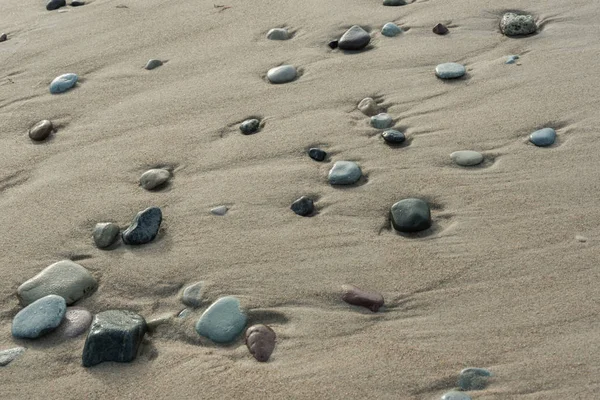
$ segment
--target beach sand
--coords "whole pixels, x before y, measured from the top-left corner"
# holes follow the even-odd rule
[[[600,188],[598,184],[600,105],[598,66],[600,6],[596,0],[528,2],[487,0],[419,1],[400,7],[383,7],[380,1],[355,0],[259,1],[225,0],[226,10],[207,0],[94,0],[81,7],[49,12],[42,1],[2,2],[0,30],[9,36],[0,46],[0,228],[0,276],[0,350],[24,345],[26,352],[0,371],[0,396],[4,399],[437,399],[456,386],[457,374],[465,367],[488,368],[494,375],[484,390],[469,392],[474,399],[593,399],[600,388],[599,294]],[[11,320],[20,309],[16,288],[50,264],[69,258],[86,267],[101,282],[97,291],[76,304],[95,313],[110,309],[130,309],[149,319],[182,311],[181,288],[198,281],[205,281],[205,304],[186,318],[173,318],[146,337],[136,361],[128,364],[104,363],[88,369],[80,366],[85,335],[66,341],[51,334],[33,341],[12,338]],[[194,324],[211,302],[224,295],[238,296],[251,324],[264,323],[276,330],[277,345],[269,363],[256,362],[241,338],[230,345],[216,345],[195,333]],[[113,221],[125,229],[137,212],[151,206],[162,207],[164,221],[157,240],[140,247],[120,245],[111,250],[96,249],[90,235],[95,223]],[[394,202],[415,196],[431,203],[434,226],[424,234],[408,237],[390,231],[389,210]],[[364,97],[375,97],[409,139],[404,147],[389,147],[356,106]],[[538,35],[509,39],[499,31],[499,20],[508,9],[532,13],[540,26]],[[371,30],[371,49],[349,55],[326,46],[355,23]],[[338,188],[327,184],[327,172],[336,160],[357,161],[367,178],[355,187]],[[342,283],[382,293],[387,304],[377,314],[341,301]],[[164,190],[149,192],[138,186],[139,175],[153,166],[173,167],[173,178]],[[264,79],[269,68],[290,63],[302,72],[295,82],[272,86]],[[433,75],[437,63],[458,62],[468,67],[465,79],[444,82]],[[477,150],[487,158],[481,167],[464,168],[454,165],[449,155],[456,150]],[[43,119],[52,120],[58,129],[46,142],[33,143],[26,134],[30,126]],[[51,95],[47,87],[57,75],[77,72],[81,81],[68,93]],[[557,143],[545,149],[528,144],[528,134],[545,126],[557,129]],[[289,205],[303,194],[315,198],[318,214],[306,219],[291,212]],[[260,116],[265,126],[255,135],[241,135],[237,125],[249,116]],[[286,27],[295,34],[289,41],[267,41],[266,32],[273,27]],[[391,39],[378,32],[387,21],[409,30]],[[330,153],[327,162],[314,162],[305,152],[316,145]],[[451,29],[445,37],[433,34],[431,28],[440,21]],[[142,69],[151,57],[168,62],[153,71]],[[223,204],[230,208],[225,216],[213,216],[209,209]],[[520,55],[517,64],[505,65],[507,56]]]

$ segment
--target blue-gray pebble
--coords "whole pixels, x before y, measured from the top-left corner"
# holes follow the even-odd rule
[[[122,234],[122,239],[125,244],[134,245],[141,245],[152,241],[158,233],[162,220],[162,213],[160,208],[156,207],[150,207],[138,213],[131,224]]]
[[[50,93],[57,94],[65,92],[75,86],[78,80],[78,75],[74,73],[67,73],[57,77],[51,82],[50,87]]]
[[[396,24],[390,22],[388,23],[387,23],[383,26],[381,31],[382,35],[389,37],[393,37],[403,32],[401,28],[396,25]]]
[[[534,132],[530,134],[529,138],[530,142],[537,146],[542,147],[549,146],[555,143],[556,137],[556,131],[551,128],[544,128]]]
[[[407,198],[395,203],[391,208],[390,215],[393,228],[398,231],[409,233],[421,231],[428,229],[432,225],[430,209],[428,203],[420,199],[414,198]]]
[[[515,61],[519,59],[519,55],[512,55],[508,57],[505,63],[506,64],[513,64],[517,62]]]
[[[435,70],[435,75],[441,79],[454,79],[459,78],[465,75],[466,71],[465,67],[463,65],[456,63],[444,63],[438,65]]]
[[[0,351],[0,366],[6,366],[9,364],[25,352],[26,349],[23,347],[16,347],[14,348],[8,349]]]
[[[235,297],[231,296],[227,296],[218,299],[202,314],[195,327],[198,334],[208,338],[217,343],[228,343],[233,341],[242,332],[246,325],[247,321],[247,317],[240,307],[240,301]]]
[[[337,161],[333,166],[329,172],[328,177],[329,183],[332,185],[350,185],[355,183],[361,178],[362,174],[361,168],[355,162],[347,161]]]
[[[393,124],[394,121],[390,115],[386,113],[380,113],[376,115],[371,117],[370,122],[371,126],[377,129],[385,129],[390,128]]]
[[[35,301],[17,313],[12,322],[12,336],[19,338],[24,338],[35,339],[54,330],[61,324],[66,312],[66,304],[65,299],[57,295],[48,295]]]
[[[487,384],[488,378],[492,376],[491,372],[489,370],[481,368],[466,368],[461,371],[459,377],[458,381],[458,385],[461,390],[467,391],[476,390],[480,390],[484,389]]]

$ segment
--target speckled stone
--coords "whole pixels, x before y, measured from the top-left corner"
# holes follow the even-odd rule
[[[405,142],[406,138],[405,134],[397,130],[391,129],[383,132],[382,131],[382,136],[385,141],[390,144],[395,145],[401,144],[401,143]]]
[[[324,150],[317,148],[310,148],[308,152],[309,157],[316,161],[320,161],[318,162],[324,161],[327,156],[327,154]]]
[[[43,120],[33,125],[29,130],[29,136],[31,140],[38,141],[42,141],[48,138],[54,129],[52,122],[48,120]]]
[[[529,141],[535,145],[541,147],[551,146],[555,142],[556,138],[556,131],[551,128],[544,128],[534,132],[529,135]]]
[[[507,36],[521,36],[528,35],[533,33],[537,31],[537,26],[535,21],[532,15],[520,15],[513,13],[505,13],[500,22],[500,29],[503,34]]]
[[[98,285],[97,281],[86,268],[70,260],[62,260],[47,267],[38,274],[21,285],[17,290],[17,295],[22,305],[28,305],[48,295],[58,295],[65,299],[66,303],[70,305],[80,299],[94,291]]]
[[[274,28],[270,30],[269,30],[266,36],[268,40],[288,40],[289,38],[289,34],[287,29],[283,28]]]
[[[146,64],[144,67],[146,70],[150,70],[154,69],[163,65],[163,63],[161,60],[155,59],[150,59]]]
[[[454,79],[459,78],[465,75],[467,69],[463,65],[456,63],[445,63],[437,65],[435,71],[436,76],[441,79]]]
[[[245,333],[245,341],[249,351],[257,361],[262,362],[268,361],[275,347],[276,339],[276,335],[272,328],[262,324],[257,324],[248,328]]]
[[[517,62],[515,61],[519,59],[519,55],[509,55],[505,63],[506,64],[513,64]]]
[[[468,369],[463,369],[460,373],[457,385],[464,391],[481,390],[485,388],[487,384],[488,380],[492,375],[490,371],[486,369],[480,368],[466,368]]]
[[[217,343],[229,343],[236,339],[246,326],[247,318],[246,314],[241,310],[239,300],[235,297],[231,296],[227,296],[218,299],[202,314],[195,327],[198,334],[208,338]]]
[[[373,128],[380,129],[385,129],[390,128],[393,124],[394,122],[392,118],[389,114],[385,113],[380,113],[376,115],[371,117],[370,122],[370,123]]]
[[[202,296],[203,292],[204,282],[200,281],[192,284],[186,287],[183,292],[181,299],[182,303],[190,307],[196,308],[202,306]]]
[[[162,168],[154,168],[156,169],[151,169],[145,172],[140,176],[139,183],[141,187],[147,190],[153,190],[159,188],[168,182],[171,177],[171,173],[169,170]]]
[[[393,228],[398,231],[409,233],[421,231],[428,229],[432,224],[429,204],[422,200],[414,198],[408,198],[395,203],[391,208],[390,215]]]
[[[461,150],[463,151],[458,151],[451,153],[450,157],[457,165],[464,166],[472,166],[480,164],[483,160],[483,155],[479,152],[468,150]]]
[[[92,314],[86,309],[79,307],[68,307],[66,310],[65,316],[61,324],[57,329],[57,334],[67,338],[74,338],[86,332],[92,321]]]
[[[9,364],[25,352],[26,349],[23,347],[17,347],[13,348],[0,351],[0,367],[3,367],[8,365]]]
[[[50,87],[50,94],[57,94],[65,92],[74,87],[78,80],[78,75],[73,73],[67,73],[57,77],[51,82]]]
[[[314,204],[313,200],[303,195],[302,197],[293,202],[290,208],[295,214],[302,216],[307,216],[311,215],[314,211]]]
[[[258,132],[258,131],[260,127],[260,121],[257,119],[253,118],[244,121],[240,124],[239,128],[241,132],[245,135],[249,135]]]
[[[92,237],[93,237],[94,242],[98,248],[106,248],[112,245],[116,240],[120,232],[120,229],[118,225],[114,223],[107,222],[105,223],[97,223],[94,228]]]
[[[391,22],[387,23],[383,26],[381,31],[382,35],[389,37],[393,37],[403,32],[403,31],[400,27],[395,24]]]
[[[354,25],[344,33],[338,42],[339,48],[343,50],[360,50],[366,47],[370,43],[371,38],[368,32],[358,25]]]
[[[384,298],[380,293],[376,292],[371,292],[360,289],[352,285],[343,285],[342,287],[343,293],[342,300],[349,304],[364,307],[376,313],[384,303]]]
[[[283,66],[276,67],[269,70],[267,74],[267,78],[271,84],[281,84],[290,82],[296,79],[297,75],[297,71],[295,67],[291,65],[281,65]]]
[[[226,206],[217,206],[219,207],[215,207],[210,210],[212,214],[219,216],[223,216],[227,213],[228,209],[228,207]]]
[[[440,23],[437,23],[432,30],[433,33],[440,35],[444,35],[448,33],[449,32],[448,28],[444,25]]]
[[[360,101],[357,107],[359,111],[365,115],[369,116],[373,116],[377,115],[379,111],[379,107],[374,99],[368,97]]]
[[[66,6],[66,1],[64,0],[49,0],[46,5],[46,9],[49,11],[55,10]]]
[[[134,245],[140,245],[145,244],[153,240],[157,236],[162,220],[162,213],[160,208],[156,207],[150,207],[138,213],[131,224],[122,234],[122,239],[125,244]]]
[[[3,42],[7,40],[8,38],[7,34],[6,33],[2,33],[1,35],[0,33],[0,42]]]
[[[406,4],[405,0],[383,0],[383,5],[386,6],[401,6],[406,5]]]
[[[446,393],[442,395],[441,400],[472,400],[472,399],[468,394],[461,392],[456,391],[452,391]]]
[[[350,185],[358,182],[362,175],[361,168],[355,162],[349,161],[337,161],[333,166],[329,172],[328,177],[329,183],[332,185]]]
[[[27,306],[17,313],[13,319],[12,324],[12,335],[17,338],[23,338],[34,339],[44,335],[54,330],[61,324],[66,312],[66,303],[63,297],[56,295],[48,295],[37,300]]]

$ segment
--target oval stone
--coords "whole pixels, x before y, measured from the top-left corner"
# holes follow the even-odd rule
[[[430,228],[432,223],[429,205],[424,200],[413,198],[408,198],[395,203],[391,208],[390,212],[392,225],[395,230],[408,233],[422,231]]]
[[[328,43],[328,46],[333,50],[337,48],[338,48],[339,42],[338,40],[333,40]]]
[[[313,200],[303,195],[302,197],[293,202],[291,206],[291,210],[298,215],[303,216],[308,216],[314,212],[314,204]]]
[[[382,35],[389,37],[393,37],[403,32],[401,28],[396,25],[396,24],[390,22],[388,23],[387,23],[383,26],[381,31]]]
[[[0,33],[0,42],[3,42],[7,40],[8,38],[7,34],[6,33],[2,33],[1,35]]]
[[[462,151],[458,151],[451,153],[450,157],[457,165],[464,166],[472,166],[480,164],[483,160],[483,155],[479,152],[468,150],[464,150]]]
[[[370,43],[371,38],[368,32],[358,25],[354,25],[344,33],[338,42],[338,47],[343,50],[360,50],[366,47]]]
[[[266,37],[270,40],[288,40],[289,38],[289,34],[286,28],[274,28],[270,30],[269,30]]]
[[[66,5],[66,0],[49,0],[46,5],[46,9],[49,11],[55,10],[59,8],[67,6]]]
[[[291,65],[281,65],[283,66],[276,67],[269,70],[267,74],[267,77],[270,83],[277,84],[287,83],[293,81],[297,76],[297,71],[295,67]]]
[[[146,64],[144,68],[147,70],[151,70],[163,65],[163,63],[161,60],[155,59],[150,59]]]
[[[169,170],[161,168],[151,169],[143,173],[140,178],[139,182],[142,187],[147,190],[152,190],[158,188],[163,185],[171,178],[171,174]]]
[[[208,338],[217,343],[228,343],[233,341],[243,330],[246,325],[247,319],[245,313],[241,310],[239,301],[236,297],[230,296],[219,298],[216,302],[215,302],[202,314],[195,327],[198,334]]]
[[[185,288],[182,294],[182,298],[181,299],[182,303],[188,306],[195,308],[202,306],[202,296],[203,292],[204,282],[200,281],[190,285]]]
[[[226,206],[217,206],[219,207],[215,207],[210,210],[212,214],[220,216],[224,216],[227,212],[228,211],[228,207]]]
[[[344,293],[342,297],[342,300],[349,304],[350,304],[367,308],[373,312],[377,312],[384,303],[384,297],[379,293],[375,292],[371,292],[365,291],[356,287],[352,285],[343,285],[342,289]]]
[[[400,132],[401,131],[390,129],[392,130],[387,130],[383,132],[382,131],[382,136],[385,141],[390,144],[400,144],[404,142],[405,142],[406,138],[404,133]]]
[[[347,161],[337,161],[333,166],[329,172],[328,177],[329,183],[332,185],[350,185],[355,183],[361,178],[362,174],[361,168],[355,162]]]
[[[461,390],[467,391],[474,390],[481,390],[485,388],[487,384],[488,378],[492,376],[491,372],[489,370],[481,368],[466,368],[461,371],[459,377],[458,383],[457,383]]]
[[[385,129],[390,128],[393,124],[394,122],[392,118],[389,114],[385,113],[379,113],[378,115],[372,116],[370,122],[371,126],[377,129]]]
[[[530,134],[529,138],[530,142],[537,146],[542,147],[549,146],[555,143],[556,137],[556,131],[551,128],[544,128],[534,132]]]
[[[86,309],[78,307],[68,307],[66,310],[65,316],[61,324],[57,330],[58,334],[67,338],[74,338],[86,332],[92,321],[92,314]]]
[[[138,213],[131,224],[122,234],[122,239],[124,243],[131,245],[140,245],[145,244],[153,240],[157,236],[162,220],[162,212],[160,208],[156,207],[150,207]]]
[[[65,92],[75,86],[78,80],[78,75],[73,73],[68,73],[59,76],[52,81],[50,85],[50,93],[57,94]]]
[[[34,125],[34,126],[30,128],[29,132],[29,136],[32,140],[37,141],[42,141],[49,137],[52,132],[54,128],[52,122],[48,120],[42,120]]]
[[[93,239],[95,243],[98,248],[105,248],[111,246],[116,240],[120,232],[120,229],[118,225],[113,223],[97,223],[93,230]]]
[[[8,349],[0,351],[0,366],[6,366],[9,364],[25,352],[26,349],[23,347],[16,347],[14,348]]]
[[[521,36],[528,35],[533,33],[537,31],[537,26],[535,21],[532,15],[520,15],[513,13],[505,13],[500,22],[500,29],[503,34],[507,36]]]
[[[457,63],[444,63],[438,65],[435,70],[435,75],[441,79],[455,79],[464,76],[466,72],[466,68],[462,65]]]
[[[383,5],[386,6],[401,6],[406,5],[406,4],[405,0],[383,0]]]
[[[56,295],[48,295],[35,301],[17,313],[12,322],[12,336],[19,338],[24,338],[35,339],[54,330],[61,324],[66,312],[66,303],[63,297]]]
[[[255,133],[259,130],[260,126],[260,121],[257,119],[249,119],[244,121],[240,124],[239,130],[243,133],[243,134],[248,135]]]
[[[328,154],[324,151],[318,148],[310,148],[308,152],[309,157],[316,161],[324,161],[327,155]]]
[[[441,400],[473,400],[470,396],[465,393],[456,391],[452,391],[446,393],[442,395]]]
[[[262,324],[258,324],[252,326],[245,331],[245,341],[250,353],[252,354],[257,361],[262,362],[268,361],[275,347],[276,335],[272,328]]]

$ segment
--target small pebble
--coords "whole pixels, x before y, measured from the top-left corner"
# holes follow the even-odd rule
[[[54,330],[61,324],[66,312],[66,303],[63,297],[56,295],[48,295],[37,300],[27,306],[17,313],[13,319],[12,324],[12,335],[17,338],[23,338],[34,339],[44,335]]]
[[[373,312],[377,312],[384,303],[384,297],[379,293],[375,292],[371,292],[365,291],[356,287],[352,285],[343,285],[341,289],[345,292],[342,297],[342,300],[350,304],[367,308]]]
[[[389,37],[393,37],[403,32],[402,29],[395,24],[391,22],[390,22],[388,23],[387,23],[383,26],[381,31],[382,35]]]
[[[203,292],[204,282],[200,281],[192,284],[186,287],[183,292],[181,300],[183,304],[193,308],[199,308],[202,304],[202,296]]]
[[[23,347],[16,347],[9,349],[0,351],[0,366],[3,367],[8,365],[22,354],[27,350]]]
[[[424,200],[413,198],[408,198],[395,203],[391,208],[390,215],[393,228],[397,231],[409,233],[421,231],[430,228],[432,223],[430,209],[429,205]]]
[[[450,391],[452,392],[448,392],[443,395],[442,394],[441,400],[473,400],[470,396],[465,393],[456,391]]]
[[[445,63],[437,65],[435,71],[436,76],[441,79],[454,79],[459,78],[465,75],[467,69],[463,65],[456,63]]]
[[[49,0],[46,5],[46,9],[49,11],[55,10],[60,8],[66,6],[66,1],[64,0]]]
[[[228,211],[228,207],[224,206],[217,206],[219,207],[212,208],[210,211],[212,214],[220,216],[224,216],[227,212]]]
[[[500,22],[500,29],[503,34],[507,36],[521,36],[528,35],[533,33],[537,31],[537,26],[535,21],[532,15],[520,15],[513,13],[505,13]]]
[[[461,370],[459,377],[458,385],[462,391],[480,390],[484,389],[487,384],[488,378],[492,376],[491,372],[486,369],[480,368],[469,368]]]
[[[85,5],[85,1],[77,0],[73,0],[70,5],[73,7],[81,6]]]
[[[406,4],[405,0],[383,0],[383,5],[386,6],[401,6],[406,5]]]
[[[515,61],[519,59],[519,55],[512,55],[508,57],[506,62],[504,63],[507,64],[513,64],[517,62]]]
[[[393,124],[394,122],[392,118],[389,114],[385,113],[380,113],[376,115],[371,117],[370,122],[371,126],[377,129],[385,129],[390,128]]]
[[[309,157],[316,161],[324,161],[327,155],[328,154],[324,151],[318,148],[310,148],[308,152]]]
[[[161,60],[155,59],[150,59],[146,64],[144,67],[147,70],[152,70],[158,67],[163,65],[163,63]]]
[[[406,139],[405,134],[397,130],[391,129],[383,132],[382,131],[382,136],[383,138],[387,143],[396,145],[405,142]]]
[[[156,207],[150,207],[138,213],[131,224],[126,230],[122,232],[122,239],[125,244],[134,245],[142,245],[154,240],[158,233],[162,220],[162,213],[160,208]]]
[[[464,166],[472,166],[480,164],[484,158],[482,154],[478,152],[469,150],[465,150],[461,151],[458,151],[451,153],[450,157],[457,165]]]
[[[7,40],[8,38],[6,33],[2,33],[0,36],[0,42],[3,42]]]
[[[337,40],[333,40],[328,43],[328,46],[333,50],[337,48],[338,48],[339,44],[339,41]]]
[[[276,339],[276,335],[272,328],[261,324],[257,324],[248,328],[245,333],[245,342],[250,352],[258,362],[267,362],[275,347]]]
[[[448,33],[449,32],[448,28],[444,25],[440,23],[436,24],[438,25],[435,25],[433,29],[432,28],[433,33],[440,35],[444,35]]]
[[[48,138],[54,129],[52,122],[48,120],[42,120],[34,125],[34,126],[30,128],[29,132],[29,136],[31,140],[38,141],[42,141]]]
[[[581,235],[577,235],[576,234],[575,239],[578,241],[582,243],[588,242],[586,241],[589,240],[585,237]]]
[[[165,184],[171,177],[171,173],[169,170],[162,168],[158,168],[154,169],[151,169],[145,172],[140,176],[139,183],[144,189],[149,190],[153,190],[159,188]]]
[[[302,197],[293,202],[291,206],[291,210],[298,215],[303,216],[308,216],[314,212],[314,204],[313,200],[303,195]]]
[[[292,81],[296,79],[297,75],[297,71],[295,67],[291,65],[281,65],[283,66],[276,67],[269,70],[267,74],[267,77],[270,83],[274,84],[278,84],[287,83]]]
[[[556,131],[551,128],[544,128],[534,132],[529,135],[529,141],[535,145],[540,147],[544,147],[552,145],[556,139]]]
[[[191,314],[192,311],[191,310],[186,308],[187,309],[183,309],[178,315],[178,318],[184,318]]]
[[[220,298],[216,301],[202,314],[195,327],[198,334],[208,338],[217,343],[229,343],[236,339],[246,326],[247,318],[246,314],[241,310],[239,301],[236,297],[230,296]]]
[[[147,328],[149,332],[154,332],[158,327],[159,326],[164,325],[169,323],[173,317],[172,314],[165,314],[152,318],[147,321]]]
[[[68,307],[66,310],[65,316],[61,324],[57,329],[57,334],[67,338],[74,338],[86,332],[92,321],[92,314],[86,309],[78,307]]]
[[[337,161],[333,166],[329,172],[328,177],[329,183],[332,185],[350,185],[358,182],[362,175],[361,168],[355,162],[347,161]]]
[[[73,73],[67,73],[57,77],[51,82],[50,87],[50,93],[57,94],[65,92],[74,87],[78,80],[78,75]]]
[[[267,34],[267,39],[272,40],[288,40],[289,38],[289,34],[286,28],[273,28],[273,29],[269,30]]]
[[[243,134],[248,135],[256,133],[259,130],[260,126],[260,121],[257,119],[249,119],[242,122],[239,127],[240,130]]]
[[[118,225],[114,223],[107,222],[105,223],[97,223],[93,230],[93,239],[95,243],[98,248],[106,248],[112,245],[116,240],[120,232],[120,229]]]
[[[374,99],[368,97],[360,101],[357,107],[359,111],[368,116],[372,116],[377,115],[379,111],[379,107]]]
[[[358,25],[354,25],[343,34],[338,43],[339,48],[343,50],[354,50],[352,51],[360,50],[366,47],[369,43],[371,39],[370,34]]]

